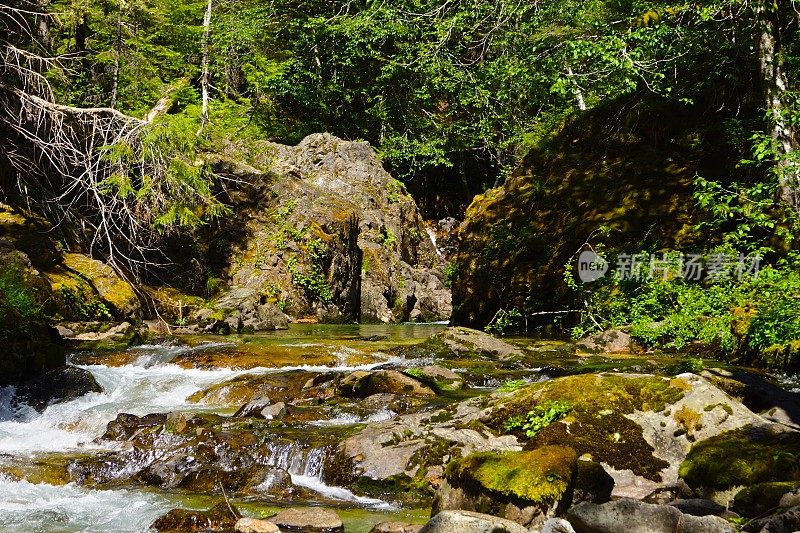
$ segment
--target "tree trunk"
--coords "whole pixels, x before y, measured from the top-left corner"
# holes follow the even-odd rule
[[[203,22],[204,30],[202,60],[202,76],[201,80],[202,100],[201,125],[200,132],[206,126],[209,121],[208,113],[210,82],[209,51],[210,51],[210,28],[212,12],[212,6],[213,0],[208,0],[207,7]]]
[[[50,17],[47,15],[39,15],[37,18],[37,30],[40,42],[47,52],[51,51],[52,43],[50,29]],[[36,5],[40,13],[48,13],[49,0],[39,0]]]
[[[795,132],[784,114],[785,95],[788,84],[781,57],[780,30],[776,4],[771,0],[762,0],[754,6],[758,21],[758,54],[763,93],[770,123],[770,133],[777,151],[778,201],[796,210],[800,207],[800,196],[797,164],[792,161],[791,155],[796,147]]]
[[[575,91],[575,96],[577,105],[580,111],[584,111],[587,109],[584,98],[583,93],[581,88],[575,80],[573,71],[570,66],[567,66],[567,72],[569,76]]]
[[[117,106],[120,72],[120,68],[122,49],[122,4],[118,5],[117,30],[115,46],[115,50],[114,67],[111,98],[110,107],[116,108]]]

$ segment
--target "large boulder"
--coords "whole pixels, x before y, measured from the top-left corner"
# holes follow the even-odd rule
[[[225,279],[235,291],[243,287],[255,290],[263,301],[275,303],[292,316],[313,315],[324,321],[351,321],[355,319],[386,322],[448,320],[450,315],[450,293],[442,281],[442,261],[437,254],[414,202],[402,185],[385,171],[369,143],[344,141],[328,134],[314,134],[293,147],[264,142],[249,157],[252,167],[244,167],[223,159],[214,162],[218,173],[237,175],[237,184],[229,188],[227,202],[234,206],[237,214],[211,240],[224,243],[221,261],[227,264]]]
[[[104,391],[89,371],[75,366],[64,366],[45,373],[16,387],[17,399],[39,411],[43,411],[48,405],[72,400],[89,393],[100,393]]]
[[[0,239],[0,340],[4,348],[4,354],[0,361],[0,386],[38,377],[47,372],[64,366],[66,362],[59,335],[51,326],[49,321],[42,310],[52,296],[47,282],[32,265],[27,255],[15,249],[6,241]]]
[[[157,519],[149,527],[159,532],[173,532],[177,531],[186,532],[233,531],[236,524],[241,516],[237,508],[223,502],[206,511],[198,511],[179,509],[174,509]]]
[[[510,360],[522,356],[523,352],[520,348],[491,335],[477,330],[461,327],[449,327],[432,336],[423,342],[415,345],[397,348],[391,353],[409,358],[425,358],[434,357],[444,359],[482,359],[500,361]]]
[[[615,480],[614,496],[642,499],[658,488],[674,485],[678,479],[678,469],[694,444],[729,430],[751,425],[760,426],[767,422],[699,376],[687,373],[673,378],[644,375],[620,374],[591,374],[564,377],[530,385],[498,399],[482,419],[493,428],[501,431],[512,420],[526,418],[533,407],[540,404],[544,409],[555,402],[570,407],[567,416],[541,428],[531,436],[519,430],[515,433],[532,448],[548,445],[570,446],[580,455],[588,454],[595,461],[600,463]]]

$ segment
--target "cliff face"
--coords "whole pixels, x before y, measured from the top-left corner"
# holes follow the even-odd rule
[[[237,312],[243,321],[252,323],[259,305],[273,304],[293,317],[312,315],[323,321],[365,321],[394,322],[410,320],[447,320],[450,316],[450,293],[443,285],[440,261],[414,201],[402,185],[385,171],[369,143],[344,141],[328,134],[314,134],[293,147],[264,142],[248,158],[253,166],[248,167],[225,160],[216,161],[216,171],[231,180],[226,192],[229,205],[233,206],[234,216],[211,238],[210,249],[224,265],[222,278],[230,290],[248,294],[249,303],[229,305],[227,311]]]
[[[685,109],[648,108],[623,111],[610,107],[583,114],[534,148],[504,185],[475,197],[461,226],[453,291],[455,324],[483,326],[501,309],[550,310],[574,303],[564,282],[564,265],[586,244],[602,243],[610,254],[672,248],[692,251],[701,238],[695,228],[700,216],[693,201],[694,179],[698,174],[711,179],[729,171],[725,163],[739,160],[718,142],[719,117],[709,126]]]

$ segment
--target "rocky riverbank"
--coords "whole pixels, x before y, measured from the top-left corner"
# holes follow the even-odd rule
[[[74,352],[70,361],[94,377],[98,390],[58,403],[32,403],[42,414],[22,409],[23,395],[8,403],[0,428],[1,472],[6,483],[84,491],[88,495],[144,490],[166,500],[141,504],[149,523],[117,531],[140,531],[150,524],[162,531],[326,531],[416,531],[432,515],[422,531],[618,531],[621,523],[649,523],[647,531],[732,531],[773,515],[774,523],[790,521],[800,479],[796,458],[800,452],[798,392],[777,386],[770,377],[708,361],[695,362],[694,373],[685,372],[684,358],[590,353],[572,343],[518,339],[508,342],[465,328],[301,325],[267,335],[184,338],[118,352]],[[0,504],[0,525],[16,519]],[[423,510],[412,516],[401,508]]]

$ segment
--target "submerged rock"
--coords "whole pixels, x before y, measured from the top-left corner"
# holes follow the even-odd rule
[[[512,521],[490,515],[467,511],[443,511],[435,516],[418,531],[421,533],[528,533],[528,529]]]

